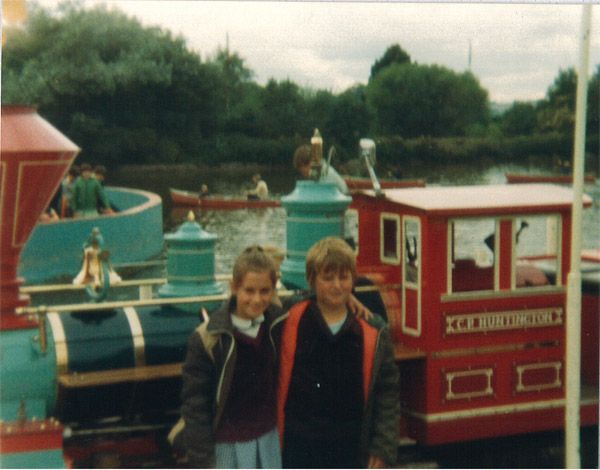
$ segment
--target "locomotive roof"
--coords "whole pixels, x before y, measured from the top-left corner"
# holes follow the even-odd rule
[[[573,200],[573,190],[569,187],[565,187],[552,184],[516,184],[508,185],[495,185],[451,186],[446,187],[436,186],[431,186],[423,188],[408,188],[385,190],[385,197],[389,201],[440,215],[490,215],[515,212],[524,213],[547,211],[566,210],[570,208]],[[590,207],[592,202],[590,196],[584,195],[584,207]],[[366,193],[373,195],[373,190]]]

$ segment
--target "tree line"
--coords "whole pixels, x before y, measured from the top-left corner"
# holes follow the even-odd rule
[[[570,157],[577,76],[573,69],[561,70],[543,100],[536,102],[515,102],[502,114],[493,114],[487,91],[470,71],[456,72],[443,66],[418,64],[398,44],[392,45],[373,64],[367,84],[358,84],[340,93],[300,87],[291,80],[270,80],[263,86],[253,80],[253,73],[238,54],[223,47],[203,60],[199,54],[190,50],[184,40],[158,27],[143,27],[136,19],[102,6],[87,10],[79,3],[61,3],[56,12],[34,5],[23,29],[7,30],[2,63],[2,104],[35,104],[39,112],[82,148],[82,159],[106,165],[193,163],[211,165],[229,162],[288,164],[294,148],[307,140],[317,126],[329,145],[334,145],[342,161],[355,157],[357,141],[362,137],[373,137],[378,144],[378,157],[391,166],[406,159],[464,161],[483,156],[507,160],[533,155]],[[598,149],[599,64],[588,86],[588,149]]]

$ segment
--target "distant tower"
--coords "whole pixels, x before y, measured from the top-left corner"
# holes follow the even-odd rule
[[[472,57],[472,41],[470,40],[469,39],[468,57],[468,70],[471,71]]]

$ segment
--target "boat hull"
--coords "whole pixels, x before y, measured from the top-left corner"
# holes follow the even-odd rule
[[[534,183],[544,183],[567,184],[572,184],[572,175],[535,175],[516,173],[506,173],[505,175],[506,179],[509,184]],[[583,180],[587,183],[594,183],[597,179],[591,175],[586,175]]]
[[[391,189],[413,187],[423,187],[426,185],[424,180],[417,179],[415,180],[383,180],[379,181],[381,189]],[[364,190],[373,189],[372,181],[368,178],[346,177],[344,178],[349,190]]]
[[[170,188],[170,194],[173,204],[180,206],[200,207],[207,210],[228,210],[251,209],[256,209],[274,207],[280,207],[281,203],[277,200],[250,200],[244,199],[212,197],[200,198],[198,193]]]
[[[162,199],[154,193],[126,188],[107,187],[106,192],[113,205],[120,210],[116,214],[108,216],[104,215],[85,219],[64,219],[56,222],[38,223],[34,229],[21,254],[18,271],[19,275],[24,278],[27,284],[39,284],[63,276],[75,276],[81,268],[83,247],[93,228],[98,227],[104,238],[106,248],[110,254],[110,261],[114,265],[144,261],[159,255],[163,248]]]

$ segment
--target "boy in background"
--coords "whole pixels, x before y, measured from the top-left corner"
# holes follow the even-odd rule
[[[106,214],[112,214],[113,212],[107,197],[99,181],[93,176],[92,167],[88,164],[82,164],[80,168],[81,175],[76,180],[73,189],[70,204],[76,218],[85,217],[93,217],[98,215],[98,204],[102,208],[102,212]]]

